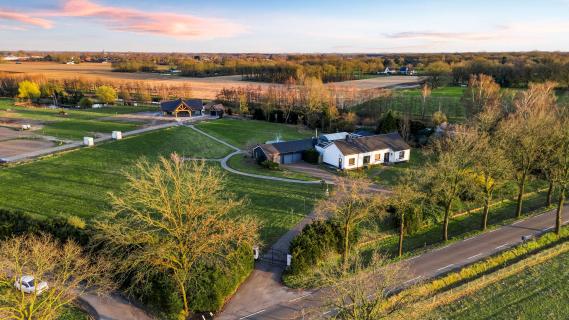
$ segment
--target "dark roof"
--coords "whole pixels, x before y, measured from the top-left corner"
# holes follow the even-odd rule
[[[224,105],[220,103],[216,104],[209,102],[211,103],[206,104],[204,107],[206,111],[224,111],[225,109]]]
[[[295,141],[280,142],[268,144],[263,144],[259,145],[265,152],[273,154],[282,154],[298,152],[304,151],[313,148],[315,143],[314,139],[310,138],[311,139],[293,140]]]
[[[344,155],[349,155],[370,152],[385,149],[389,149],[396,151],[408,150],[410,147],[396,131],[392,133],[361,137],[353,138],[346,140],[336,140],[334,143]]]
[[[185,100],[181,99],[177,99],[177,100],[166,101],[162,101],[160,104],[161,110],[164,112],[174,112],[180,105],[184,104],[192,110],[195,111],[201,111],[203,107],[203,104],[201,99],[191,99]]]

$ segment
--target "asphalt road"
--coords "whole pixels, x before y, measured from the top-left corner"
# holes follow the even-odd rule
[[[517,221],[512,224],[436,249],[406,260],[409,274],[402,285],[407,286],[417,282],[438,276],[472,263],[521,243],[523,235],[534,237],[552,230],[555,222],[555,210],[549,212]],[[304,312],[321,308],[323,291],[308,292],[303,295],[286,301],[276,302],[271,305],[264,305],[255,310],[249,310],[249,314],[232,314],[233,319],[268,319],[272,320],[281,319],[301,319]],[[569,206],[565,206],[563,216],[565,224],[569,222],[567,215]],[[323,309],[322,316],[332,311]]]

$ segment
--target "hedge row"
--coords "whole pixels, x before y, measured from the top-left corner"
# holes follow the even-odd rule
[[[229,260],[224,269],[218,265],[203,265],[197,268],[202,268],[199,278],[195,279],[192,284],[187,293],[191,310],[195,312],[217,312],[222,308],[227,298],[232,295],[243,281],[247,278],[254,268],[254,261],[252,253],[252,248],[247,247],[243,247],[227,257]],[[143,291],[135,291],[134,296],[152,310],[161,319],[177,319],[177,317],[183,309],[183,304],[180,297],[177,294],[177,289],[174,282],[166,275],[162,274],[158,274],[151,281],[150,287]]]
[[[343,237],[342,232],[338,224],[332,220],[316,221],[304,227],[300,234],[293,239],[290,246],[290,250],[292,258],[292,263],[288,273],[290,275],[298,275],[310,269],[321,262],[325,258],[327,254],[334,252],[338,253],[342,252]],[[357,243],[358,234],[354,233],[350,243]]]

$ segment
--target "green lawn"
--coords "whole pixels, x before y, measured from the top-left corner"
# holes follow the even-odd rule
[[[141,123],[117,121],[106,119],[101,120],[101,118],[109,117],[114,115],[132,113],[153,110],[158,110],[153,106],[143,106],[139,107],[125,106],[114,106],[96,109],[74,110],[66,109],[68,116],[59,116],[60,109],[53,109],[15,106],[13,99],[0,99],[0,118],[26,119],[44,122],[42,130],[34,131],[39,134],[52,136],[67,139],[80,139],[84,136],[96,133],[109,133],[115,130],[122,131],[128,131],[139,127]]]
[[[249,173],[267,176],[279,177],[293,179],[310,181],[311,180],[317,180],[317,179],[308,175],[298,172],[285,169],[277,170],[270,170],[258,164],[255,160],[248,156],[241,154],[237,154],[229,159],[228,163],[230,167],[239,171]]]
[[[178,127],[149,133],[114,142],[105,143],[92,148],[86,148],[39,160],[11,167],[0,168],[0,192],[2,196],[2,208],[17,209],[41,215],[71,214],[86,217],[91,217],[106,208],[107,193],[118,189],[124,181],[121,173],[141,156],[155,158],[160,155],[168,155],[173,152],[192,157],[221,157],[231,152],[228,148],[188,128]]]
[[[566,319],[569,314],[569,267],[569,253],[564,253],[542,264],[531,267],[520,273],[477,291],[473,294],[447,305],[440,307],[426,317],[432,319]]]
[[[216,121],[202,122],[196,125],[200,129],[208,133],[240,148],[244,148],[248,145],[263,143],[270,140],[274,140],[278,137],[285,141],[293,140],[297,139],[308,138],[315,134],[311,131],[300,129],[296,126],[252,120],[221,119]]]
[[[0,193],[2,197],[1,207],[35,214],[40,216],[73,215],[80,216],[88,220],[108,208],[108,193],[119,191],[124,181],[122,172],[141,156],[152,159],[175,152],[188,157],[220,158],[231,152],[230,149],[186,127],[176,127],[127,138],[120,141],[104,143],[92,148],[86,148],[18,165],[0,168]],[[309,186],[282,183],[227,174],[229,189],[240,197],[249,199],[249,203],[244,213],[258,217],[262,225],[261,234],[262,240],[268,244],[287,231],[311,210],[313,202],[322,194],[319,186]]]
[[[240,197],[246,198],[249,204],[244,211],[247,214],[257,218],[261,226],[260,235],[264,245],[270,245],[290,229],[311,212],[315,201],[324,195],[320,185],[312,185],[285,183],[268,180],[252,178],[238,175],[228,174],[229,189]]]
[[[399,178],[408,170],[417,171],[421,169],[429,159],[422,151],[421,149],[413,148],[411,151],[410,160],[407,162],[395,164],[387,166],[380,165],[364,169],[365,174],[374,182],[379,185],[387,187],[395,186],[397,183]]]

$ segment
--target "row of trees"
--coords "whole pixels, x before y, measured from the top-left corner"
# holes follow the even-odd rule
[[[34,319],[53,320],[58,319],[63,310],[83,294],[100,292],[104,294],[118,287],[137,293],[150,290],[156,277],[166,280],[159,289],[165,296],[156,299],[160,301],[174,298],[181,303],[177,307],[178,314],[167,314],[168,318],[187,319],[193,314],[192,305],[200,305],[195,299],[199,295],[209,298],[202,305],[214,304],[214,299],[224,301],[225,295],[218,298],[211,292],[228,285],[226,295],[234,291],[237,284],[245,279],[253,267],[252,247],[257,239],[257,222],[244,217],[237,219],[235,213],[242,211],[245,203],[226,192],[224,178],[218,169],[202,163],[185,161],[175,154],[169,158],[160,158],[157,164],[141,159],[126,175],[127,181],[122,192],[111,195],[111,209],[96,219],[90,246],[82,248],[70,240],[63,243],[49,236],[29,234],[0,241],[0,318],[5,319]],[[22,275],[33,275],[36,284],[46,280],[50,288],[40,295],[19,293],[11,287]],[[236,257],[245,254],[245,265]],[[227,277],[218,284],[215,277]]]
[[[353,128],[356,120],[355,115],[348,111],[348,107],[381,95],[385,95],[386,91],[381,89],[359,90],[352,88],[338,87],[324,84],[319,78],[309,77],[301,83],[291,80],[282,85],[269,86],[265,89],[253,86],[233,88],[224,88],[217,94],[217,100],[245,116],[250,115],[259,120],[287,123],[303,123],[312,128],[320,128],[328,131],[343,130],[347,127]]]
[[[482,210],[481,230],[486,230],[492,200],[494,192],[509,181],[513,181],[517,186],[515,217],[521,217],[523,210],[523,201],[527,183],[531,175],[536,175],[547,180],[549,185],[545,206],[551,206],[555,187],[558,192],[558,203],[556,232],[559,232],[562,207],[569,181],[568,142],[569,113],[567,109],[557,106],[553,83],[531,84],[527,90],[519,92],[511,104],[502,104],[499,86],[488,76],[480,75],[471,77],[468,93],[470,94],[469,107],[470,121],[464,125],[457,126],[443,137],[433,141],[430,151],[434,159],[421,172],[420,183],[404,182],[395,189],[398,200],[396,207],[402,222],[401,231],[405,228],[403,216],[414,214],[413,208],[419,204],[441,208],[442,212],[442,240],[448,240],[448,227],[454,211],[453,204],[466,193],[481,202]]]
[[[144,81],[94,80],[90,80],[82,78],[68,79],[49,79],[40,76],[26,75],[16,75],[4,73],[0,75],[0,96],[9,97],[19,97],[25,99],[50,99],[54,104],[72,105],[76,105],[85,95],[97,93],[98,88],[104,87],[111,88],[116,92],[116,97],[123,99],[124,103],[128,104],[134,102],[145,103],[182,97],[187,98],[192,97],[192,86],[186,83],[171,85]],[[111,103],[108,99],[103,103]],[[21,83],[25,83],[22,88]]]
[[[41,86],[34,82],[25,80],[18,84],[18,98],[30,102],[37,101],[41,96],[53,98],[55,103],[57,104],[58,98],[64,94],[64,90],[56,86],[46,85]],[[115,104],[117,97],[117,93],[113,87],[103,85],[95,89],[95,95],[100,102],[104,104]],[[93,104],[89,98],[84,97],[79,101],[79,105],[83,107],[91,107]]]
[[[562,208],[569,183],[569,110],[556,104],[553,83],[531,84],[528,89],[517,94],[512,105],[502,103],[500,87],[489,76],[479,75],[471,77],[468,92],[470,96],[469,105],[470,120],[466,124],[453,126],[442,136],[433,139],[428,148],[431,160],[419,171],[408,172],[394,189],[392,196],[387,198],[368,192],[370,183],[356,179],[340,178],[332,198],[321,202],[319,206],[324,217],[333,217],[344,231],[343,262],[348,261],[350,232],[357,230],[357,225],[371,216],[381,216],[388,213],[398,216],[400,235],[399,255],[403,253],[403,239],[410,226],[419,223],[426,212],[434,212],[441,224],[441,239],[446,242],[449,238],[449,223],[455,213],[454,204],[464,197],[479,201],[482,211],[480,226],[483,231],[487,228],[494,192],[512,180],[517,187],[515,218],[521,217],[526,186],[530,176],[535,175],[548,181],[549,185],[545,206],[551,206],[553,196],[557,190],[557,217],[556,232],[560,229]]]
[[[113,70],[127,72],[146,71],[155,71],[158,64],[165,64],[182,71],[182,75],[197,77],[225,75],[242,75],[245,80],[275,83],[284,83],[291,78],[299,82],[308,77],[318,77],[326,83],[357,79],[366,74],[376,74],[388,67],[393,69],[402,66],[410,66],[423,74],[431,76],[432,86],[436,87],[451,82],[455,84],[466,84],[471,74],[491,74],[502,87],[526,87],[531,82],[556,81],[560,86],[569,87],[569,55],[561,53],[531,52],[529,53],[483,53],[380,55],[216,55],[187,57],[182,55],[135,55],[127,57],[121,56],[113,60]]]

